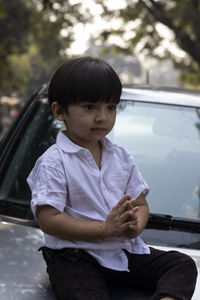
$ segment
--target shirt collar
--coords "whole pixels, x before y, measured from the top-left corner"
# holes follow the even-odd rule
[[[85,148],[81,147],[76,144],[75,144],[67,137],[63,131],[59,131],[58,135],[57,136],[56,143],[58,147],[62,149],[62,151],[66,152],[67,153],[76,153],[81,151],[86,150]],[[114,145],[108,138],[104,137],[101,142],[102,142],[103,150],[105,151],[112,152],[113,150]]]
[[[109,152],[113,152],[113,151],[115,144],[112,143],[108,138],[104,137],[101,142],[102,144],[102,146],[103,150]]]

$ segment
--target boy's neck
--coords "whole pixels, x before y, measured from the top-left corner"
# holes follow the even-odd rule
[[[89,150],[90,152],[94,149],[98,147],[99,147],[99,143],[101,146],[101,142],[99,141],[92,142],[88,142],[84,140],[80,140],[80,138],[76,138],[76,136],[73,136],[69,135],[68,131],[67,130],[62,132],[75,144],[83,148],[85,148]]]
[[[70,137],[67,131],[64,131],[64,134],[75,144],[81,147],[88,149],[92,155],[96,163],[99,168],[101,167],[102,147],[101,143],[100,141],[94,142],[89,143],[84,141],[80,141],[80,139],[76,139],[76,137]]]
[[[102,147],[101,142],[97,142],[99,143],[97,145],[92,147],[93,148],[88,149],[92,155],[99,169],[101,169],[101,165],[102,153]]]

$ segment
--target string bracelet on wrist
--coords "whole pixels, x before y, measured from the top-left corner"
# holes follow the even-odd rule
[[[105,222],[100,222],[99,225],[99,238],[102,242],[105,238],[104,231],[104,228]]]

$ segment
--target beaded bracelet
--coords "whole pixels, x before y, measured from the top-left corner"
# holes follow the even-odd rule
[[[104,222],[100,222],[99,225],[99,238],[100,240],[104,240],[104,235],[103,228]]]

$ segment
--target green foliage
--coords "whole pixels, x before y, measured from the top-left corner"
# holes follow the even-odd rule
[[[0,81],[0,95],[5,94],[9,95],[17,91],[21,96],[31,92],[41,84],[49,80],[50,76],[57,66],[67,59],[66,50],[74,40],[73,33],[73,26],[78,22],[84,22],[91,18],[89,11],[81,11],[81,4],[72,5],[69,0],[59,0],[55,1],[49,0],[0,0],[0,68],[1,72]],[[66,30],[65,35],[61,35],[62,28]]]
[[[124,28],[124,33],[119,33],[126,47],[121,47],[121,51],[126,52],[128,51],[136,55],[138,50],[137,46],[142,45],[139,50],[145,54],[145,55],[162,59],[170,58],[174,63],[176,67],[182,71],[181,79],[186,83],[193,85],[200,85],[200,0],[140,0],[125,0],[126,4],[126,8],[116,11],[110,11],[103,0],[97,1],[101,3],[104,10],[103,16],[111,18],[110,22],[112,25],[112,19],[119,18],[123,23],[122,28]],[[165,37],[162,36],[157,28],[157,24],[163,24],[169,29],[174,36],[174,41],[179,48],[185,52],[185,58],[181,59],[171,50],[166,48],[161,52],[156,51]],[[102,33],[102,40],[107,40],[112,36],[119,36],[117,31],[110,29]],[[137,22],[137,26],[132,29],[125,27],[134,22]],[[129,31],[129,39],[125,38],[125,33]]]
[[[0,56],[5,58],[10,54],[22,53],[26,51],[26,47],[28,46],[28,33],[31,27],[30,20],[30,13],[29,9],[25,6],[23,2],[19,0],[17,1],[8,1],[2,0],[0,3],[0,46]]]

